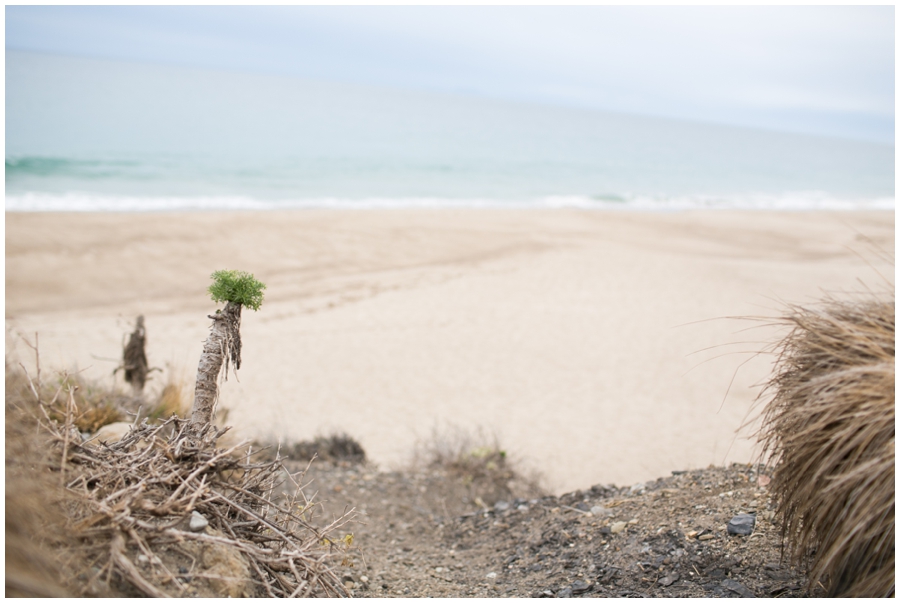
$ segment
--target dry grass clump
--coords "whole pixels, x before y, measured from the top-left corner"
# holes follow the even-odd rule
[[[170,380],[162,389],[155,401],[148,406],[147,415],[151,420],[156,419],[163,419],[175,415],[181,418],[187,418],[190,410],[191,401],[183,381]]]
[[[352,518],[352,511],[319,527],[313,522],[318,506],[303,494],[302,474],[292,475],[285,470],[281,458],[259,463],[245,451],[245,444],[218,449],[217,442],[226,430],[210,425],[197,426],[175,416],[154,425],[146,418],[113,444],[83,441],[76,423],[75,384],[66,381],[55,396],[42,399],[40,383],[7,370],[7,404],[30,417],[32,427],[18,441],[33,445],[41,438],[49,442],[44,462],[22,461],[17,467],[23,483],[33,482],[34,488],[17,507],[24,511],[32,498],[64,502],[53,507],[63,513],[10,526],[10,459],[25,458],[7,448],[7,591],[11,574],[24,594],[62,594],[47,567],[60,568],[56,558],[75,558],[64,575],[69,593],[87,595],[108,595],[113,592],[151,596],[346,596],[346,590],[332,568],[344,561],[350,541],[334,534]],[[35,552],[28,544],[42,534],[60,538]],[[285,478],[294,484],[291,493],[282,494]],[[10,557],[21,568],[10,573]],[[32,585],[44,583],[44,590],[35,590]]]
[[[785,540],[796,562],[811,557],[810,584],[821,584],[830,596],[890,596],[894,595],[894,457],[895,313],[893,295],[888,302],[875,299],[844,303],[830,299],[815,308],[793,307],[785,320],[793,329],[780,345],[777,369],[764,391],[773,395],[764,412],[760,439],[775,465],[771,489],[778,495]]]
[[[183,382],[170,379],[163,387],[158,395],[148,400],[125,394],[112,387],[88,380],[81,375],[59,374],[52,381],[43,383],[40,387],[33,385],[27,376],[19,371],[7,372],[6,389],[19,397],[39,396],[44,402],[50,418],[56,421],[65,421],[66,405],[62,402],[68,395],[68,389],[72,390],[74,409],[73,423],[81,433],[95,434],[102,427],[115,423],[133,421],[135,416],[148,417],[152,421],[165,419],[175,415],[183,418],[188,415],[191,401]],[[223,410],[223,417],[227,416]]]
[[[96,383],[90,382],[79,375],[58,375],[52,381],[40,383],[36,378],[33,382],[20,372],[7,370],[6,386],[8,393],[11,389],[15,397],[24,398],[35,396],[46,402],[45,408],[52,420],[65,421],[66,406],[65,401],[71,389],[72,399],[76,409],[72,419],[75,426],[80,432],[93,433],[105,425],[126,420],[132,404],[132,398]]]
[[[487,435],[482,429],[472,431],[452,426],[441,429],[433,429],[430,439],[418,443],[414,452],[413,467],[443,470],[460,481],[469,491],[468,499],[482,506],[489,506],[501,500],[510,500],[517,497],[532,498],[543,494],[539,476],[523,472],[511,462],[506,452],[500,445],[496,437]]]
[[[325,460],[340,461],[361,464],[366,462],[366,454],[361,445],[352,437],[344,433],[338,433],[323,437],[317,437],[311,442],[299,442],[284,450],[289,458],[296,460],[311,460],[315,458],[321,458]]]

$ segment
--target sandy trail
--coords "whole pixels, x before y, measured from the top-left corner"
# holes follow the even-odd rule
[[[810,302],[828,291],[886,287],[878,272],[893,279],[893,268],[870,249],[894,249],[894,213],[806,213],[728,212],[644,213],[559,210],[388,210],[149,214],[6,214],[6,295],[7,361],[33,362],[17,334],[39,332],[43,367],[84,370],[87,377],[108,380],[135,315],[146,315],[150,363],[191,384],[213,306],[205,293],[211,271],[223,268],[249,270],[269,286],[261,312],[244,312],[242,369],[222,388],[222,401],[241,436],[301,439],[339,429],[357,437],[373,460],[389,467],[407,460],[415,441],[448,424],[495,432],[508,453],[543,473],[548,487],[557,492],[608,482],[627,484],[666,475],[669,471],[752,459],[752,442],[737,435],[772,361],[762,356],[737,370],[748,354],[721,354],[761,349],[774,335],[724,316],[777,315],[780,302]]]

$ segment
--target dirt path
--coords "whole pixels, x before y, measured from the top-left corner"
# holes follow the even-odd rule
[[[488,596],[533,597],[602,596],[629,597],[777,597],[806,595],[805,574],[781,563],[780,527],[773,523],[773,505],[764,486],[767,480],[748,465],[692,471],[627,488],[597,486],[556,497],[502,499],[503,488],[492,488],[449,469],[384,473],[363,465],[316,461],[306,476],[327,513],[340,513],[346,505],[361,510],[360,523],[352,527],[357,550],[341,575],[355,597],[481,597]],[[756,524],[751,536],[728,535],[726,525],[735,514],[756,515]]]

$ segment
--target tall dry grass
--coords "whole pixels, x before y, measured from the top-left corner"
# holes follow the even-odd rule
[[[50,438],[40,431],[37,420],[9,393],[20,390],[21,380],[6,374],[5,430],[5,596],[10,597],[60,597],[70,595],[65,586],[63,554],[70,550],[74,542],[65,529],[66,519],[63,508],[67,500],[65,491],[54,471]]]
[[[826,300],[817,307],[792,306],[784,321],[793,328],[779,346],[776,369],[763,394],[773,396],[764,411],[759,438],[775,466],[771,488],[778,497],[785,544],[795,563],[810,560],[810,585],[820,584],[830,596],[892,596],[894,592],[894,448],[895,320],[894,297],[884,300],[873,296],[854,301]]]

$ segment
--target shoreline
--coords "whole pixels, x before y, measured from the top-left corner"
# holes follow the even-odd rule
[[[434,427],[453,425],[495,433],[505,450],[545,476],[549,489],[558,493],[597,483],[632,484],[680,470],[752,460],[752,444],[733,437],[756,397],[752,386],[768,374],[765,359],[742,368],[728,390],[731,378],[744,356],[718,356],[724,349],[690,355],[698,350],[748,339],[742,325],[717,317],[777,314],[778,301],[804,303],[821,297],[821,290],[858,290],[857,277],[877,286],[880,261],[866,254],[864,237],[893,250],[894,212],[784,212],[750,211],[630,212],[563,209],[426,209],[350,211],[321,210],[158,213],[7,213],[7,357],[33,362],[15,332],[40,333],[43,368],[82,368],[89,377],[108,380],[115,364],[99,359],[120,357],[122,338],[139,312],[147,318],[149,361],[191,382],[213,305],[204,294],[212,270],[232,268],[250,271],[269,286],[262,310],[243,317],[244,365],[222,388],[222,403],[241,436],[302,440],[340,430],[358,439],[374,461],[388,468],[403,462],[416,441],[426,439]]]

